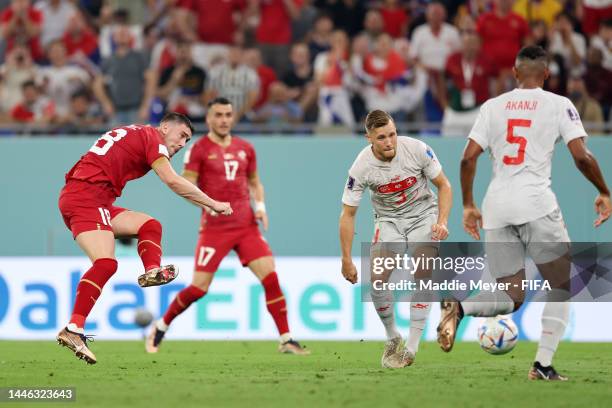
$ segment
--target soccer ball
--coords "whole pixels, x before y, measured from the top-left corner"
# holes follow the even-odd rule
[[[499,316],[487,318],[478,329],[478,337],[481,348],[485,351],[491,354],[498,355],[505,354],[511,351],[516,345],[518,338],[518,328],[509,316],[499,315]]]
[[[151,312],[144,308],[140,308],[135,311],[134,320],[134,322],[137,326],[142,328],[146,327],[150,324],[153,319],[153,316]]]

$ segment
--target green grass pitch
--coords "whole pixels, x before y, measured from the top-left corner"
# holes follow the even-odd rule
[[[98,365],[87,366],[53,342],[13,341],[0,341],[0,386],[76,387],[76,403],[0,404],[0,406],[137,407],[215,407],[236,406],[254,408],[271,406],[286,407],[305,406],[370,407],[512,407],[612,407],[612,343],[562,343],[554,363],[561,372],[571,377],[568,383],[529,382],[526,377],[536,348],[536,343],[521,342],[509,355],[491,356],[480,350],[476,343],[458,343],[450,354],[442,353],[435,343],[423,343],[414,366],[399,370],[388,370],[380,368],[381,342],[304,342],[313,353],[308,357],[277,354],[275,342],[166,341],[158,355],[146,355],[142,342],[97,341],[91,345],[98,359]]]

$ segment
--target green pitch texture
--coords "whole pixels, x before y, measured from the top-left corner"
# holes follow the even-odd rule
[[[450,354],[442,353],[434,342],[422,344],[415,365],[399,370],[389,370],[380,368],[381,342],[305,342],[313,354],[307,357],[277,354],[275,342],[166,341],[158,355],[146,355],[142,342],[118,342],[98,340],[91,345],[98,358],[98,365],[87,366],[53,342],[28,342],[0,341],[0,387],[13,386],[76,387],[77,402],[71,403],[0,404],[4,406],[133,407],[241,407],[254,408],[272,406],[289,408],[298,406],[319,407],[333,406],[346,408],[359,407],[510,407],[612,407],[612,344],[562,343],[555,362],[559,370],[571,377],[568,383],[529,382],[526,377],[536,349],[536,343],[519,343],[514,351],[504,356],[491,356],[480,350],[476,343],[458,343]]]

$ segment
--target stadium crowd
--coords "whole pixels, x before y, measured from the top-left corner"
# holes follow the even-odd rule
[[[308,123],[327,129],[337,125],[355,129],[370,109],[382,109],[392,113],[397,122],[431,123],[445,135],[463,135],[469,130],[483,101],[515,87],[511,69],[517,52],[523,44],[539,44],[552,54],[547,89],[572,99],[590,132],[603,134],[611,126],[612,84],[612,0],[471,0],[465,1],[329,0],[0,0],[0,19],[2,38],[0,76],[0,127],[15,130],[40,127],[49,132],[81,133],[115,124],[157,122],[167,110],[181,112],[201,124],[208,101],[217,96],[229,97],[241,123],[294,125]]]

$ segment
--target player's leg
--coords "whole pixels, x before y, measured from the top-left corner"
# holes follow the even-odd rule
[[[569,252],[569,237],[559,209],[550,214],[527,225],[526,230],[530,243],[527,248],[531,257],[537,265],[543,279],[550,284],[551,290],[546,292],[546,303],[541,316],[542,328],[541,335],[534,363],[528,374],[529,379],[566,381],[568,378],[558,373],[552,366],[552,360],[569,321],[570,305],[570,282],[571,260]]]
[[[485,247],[490,275],[499,283],[506,284],[509,290],[483,291],[461,302],[446,300],[441,301],[441,319],[437,329],[438,333],[438,342],[443,351],[448,352],[453,348],[456,332],[459,324],[464,315],[484,317],[510,313],[518,309],[522,304],[525,294],[520,281],[525,280],[525,246],[521,240],[519,227],[509,226],[502,228],[485,231]]]
[[[383,268],[382,272],[377,273],[374,264],[376,259],[394,258],[398,254],[402,254],[406,251],[405,237],[393,221],[376,221],[374,235],[370,251],[370,296],[377,314],[385,329],[387,338],[381,359],[381,365],[385,368],[400,368],[405,366],[401,359],[403,352],[403,339],[396,325],[394,309],[395,303],[394,294],[381,284],[388,282],[395,268]]]
[[[139,276],[138,281],[140,286],[144,287],[151,286],[155,286],[171,282],[178,276],[178,269],[173,265],[167,265],[161,268],[161,262],[162,250],[161,246],[162,232],[162,226],[157,220],[146,214],[117,207],[111,207],[110,211],[113,231],[116,237],[138,237],[138,243],[137,248],[138,254],[142,261],[145,273]]]
[[[410,321],[409,334],[404,355],[403,360],[406,365],[412,364],[417,353],[419,344],[431,310],[431,305],[432,295],[431,291],[422,289],[419,283],[420,281],[431,279],[432,275],[432,270],[426,265],[422,265],[415,271],[414,278],[418,288],[412,293],[410,305]],[[409,250],[413,258],[430,259],[437,257],[439,250],[439,244],[431,241],[432,227],[437,220],[437,215],[433,214],[427,216],[416,222],[410,223],[408,231],[406,233]]]
[[[208,231],[201,231],[196,247],[194,272],[191,284],[179,292],[161,318],[154,323],[145,344],[146,351],[150,353],[156,353],[163,338],[173,320],[182,313],[193,303],[200,299],[206,294],[216,272],[222,260],[227,254],[235,243],[236,235],[228,232],[211,233]]]
[[[88,269],[78,283],[74,305],[70,320],[67,326],[58,333],[57,339],[60,344],[67,347],[74,352],[77,357],[91,364],[96,362],[95,356],[89,349],[87,345],[88,338],[84,334],[85,321],[100,295],[105,284],[117,270],[117,262],[114,256],[114,237],[110,224],[110,213],[102,198],[92,192],[89,184],[69,183],[64,188],[60,196],[59,207],[66,224],[71,231],[77,243],[92,262],[92,266]],[[90,203],[91,207],[83,206]]]
[[[277,328],[279,335],[279,352],[283,353],[304,355],[310,354],[310,350],[306,350],[292,337],[288,322],[286,300],[279,283],[274,260],[271,249],[256,225],[245,229],[241,234],[241,238],[235,249],[243,266],[247,266],[261,282],[264,292],[266,303],[266,307],[272,318]]]

